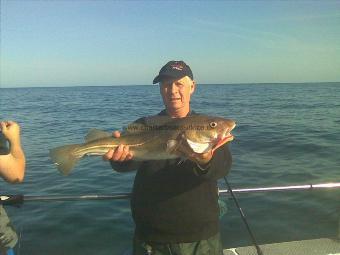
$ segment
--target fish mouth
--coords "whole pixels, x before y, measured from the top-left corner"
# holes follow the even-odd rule
[[[226,142],[230,141],[234,139],[234,136],[230,133],[228,133],[224,138],[220,139],[221,140],[217,143],[219,144],[220,143],[224,144]]]
[[[231,133],[227,133],[229,134],[223,138],[219,139],[217,143],[213,149],[212,148],[212,152],[213,154],[215,150],[216,150],[228,142],[232,141],[234,138],[234,137]]]
[[[229,128],[227,128],[223,135],[221,137],[218,143],[218,144],[222,143],[223,144],[228,141],[230,141],[234,139],[234,137],[231,133],[231,131],[235,128],[236,124],[235,121],[232,126]]]
[[[227,143],[228,142],[232,141],[234,138],[235,137],[231,134],[231,130],[233,130],[236,125],[234,122],[234,125],[230,128],[225,131],[223,135],[219,138],[218,137],[218,141],[217,143],[212,150],[212,153],[220,147]]]
[[[228,132],[220,139],[219,140],[217,144],[217,146],[221,146],[227,142],[231,141],[235,138],[234,137],[230,132]]]

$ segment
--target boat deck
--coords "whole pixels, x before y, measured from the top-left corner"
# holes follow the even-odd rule
[[[340,240],[331,239],[325,238],[320,239],[304,240],[287,242],[268,244],[260,245],[264,255],[340,255]],[[258,255],[254,246],[248,246],[246,247],[241,247],[223,250],[223,255]]]

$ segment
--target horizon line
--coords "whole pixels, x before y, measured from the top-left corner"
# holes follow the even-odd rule
[[[4,86],[0,85],[0,88],[12,89],[19,88],[62,88],[83,87],[115,87],[136,86],[157,86],[157,84],[126,84],[124,85],[60,85],[42,86],[36,85],[38,86],[21,86],[23,85],[15,86]],[[197,83],[198,86],[204,85],[203,86],[217,85],[221,86],[230,85],[261,85],[270,84],[274,85],[276,84],[280,85],[287,84],[313,84],[320,83],[318,84],[340,83],[340,81],[317,81],[313,82],[253,82],[231,83]]]

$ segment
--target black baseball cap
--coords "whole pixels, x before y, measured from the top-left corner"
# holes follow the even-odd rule
[[[182,78],[186,76],[190,77],[193,81],[193,74],[189,66],[183,61],[169,61],[168,63],[161,68],[158,75],[154,78],[153,83],[154,84],[161,82],[165,80],[177,80]]]

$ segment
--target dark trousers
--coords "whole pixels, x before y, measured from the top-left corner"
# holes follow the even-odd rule
[[[0,205],[0,251],[6,251],[6,250],[14,247],[18,240],[17,234],[16,233],[12,225],[11,224],[6,212],[2,205],[1,207]]]
[[[208,239],[194,242],[186,243],[170,243],[166,244],[160,243],[148,243],[140,240],[135,235],[134,240],[133,251],[133,255],[223,255],[223,249],[219,232],[217,235],[213,236]]]

